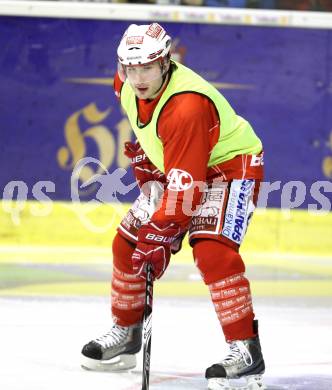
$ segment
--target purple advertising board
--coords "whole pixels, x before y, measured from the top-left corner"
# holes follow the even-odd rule
[[[0,180],[1,196],[5,197],[9,182],[18,181],[26,183],[28,198],[34,199],[33,188],[38,181],[51,181],[54,185],[47,194],[53,200],[69,200],[71,196],[70,179],[75,162],[88,155],[98,160],[110,172],[119,167],[128,168],[128,159],[122,155],[123,142],[133,136],[128,122],[120,109],[112,88],[112,82],[116,67],[116,48],[122,34],[130,22],[97,20],[15,17],[0,17],[0,85],[1,163]],[[230,102],[239,114],[249,120],[263,141],[265,153],[266,182],[277,183],[268,198],[268,207],[280,207],[282,187],[291,181],[304,183],[305,198],[300,207],[316,202],[318,209],[331,203],[332,149],[332,31],[326,30],[176,23],[162,23],[174,40],[174,57],[193,69],[215,85]],[[320,201],[310,193],[313,183],[318,183],[321,192],[329,202]],[[90,178],[98,169],[91,166],[82,173],[82,181]],[[132,191],[121,200],[132,201],[138,192]],[[131,183],[133,179],[130,171],[124,178],[124,182]],[[320,182],[326,185],[320,188]]]

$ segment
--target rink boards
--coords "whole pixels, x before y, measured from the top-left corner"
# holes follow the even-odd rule
[[[111,244],[120,216],[111,219],[113,208],[109,205],[103,205],[93,211],[92,215],[81,209],[83,205],[76,205],[78,210],[73,211],[70,204],[56,203],[53,208],[51,218],[31,216],[28,211],[34,204],[28,202],[21,213],[19,226],[15,226],[7,213],[1,212],[2,227],[0,232],[2,241],[0,248],[0,294],[4,296],[65,296],[109,296],[112,257]],[[297,210],[285,215],[275,208],[264,212],[257,211],[249,228],[246,239],[241,251],[245,261],[255,296],[306,296],[311,297],[332,296],[331,215],[313,216],[304,211]],[[193,262],[192,251],[186,240],[181,252],[172,258],[171,264],[165,276],[156,287],[156,294],[162,296],[208,296],[208,291],[202,282]],[[90,230],[96,226],[105,228],[104,232]]]

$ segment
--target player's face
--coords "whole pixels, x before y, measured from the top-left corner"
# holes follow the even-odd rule
[[[134,91],[137,97],[141,99],[151,99],[155,97],[158,93],[160,89],[163,82],[162,71],[159,62],[155,62],[149,64],[137,66],[126,66],[126,75],[130,84]]]

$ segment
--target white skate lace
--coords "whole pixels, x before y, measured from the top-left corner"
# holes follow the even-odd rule
[[[104,335],[94,340],[95,342],[99,344],[104,348],[108,348],[117,344],[121,343],[122,340],[125,339],[128,334],[128,329],[127,327],[123,327],[116,325],[114,325],[111,330]]]
[[[253,362],[252,357],[245,345],[242,341],[234,341],[230,343],[230,349],[231,351],[227,357],[222,360],[221,364],[226,365],[224,366],[229,366],[242,360],[243,360],[246,365],[247,366],[251,366]]]

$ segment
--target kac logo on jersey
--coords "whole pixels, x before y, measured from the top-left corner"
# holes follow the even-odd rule
[[[183,170],[174,168],[172,168],[168,174],[167,179],[169,183],[167,188],[172,191],[182,191],[187,190],[191,187],[193,183],[193,179],[191,175],[187,172]]]

